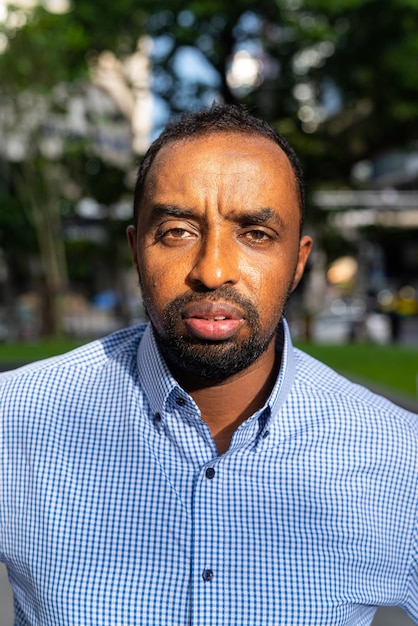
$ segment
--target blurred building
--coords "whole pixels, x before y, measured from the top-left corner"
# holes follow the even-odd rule
[[[372,163],[358,163],[353,169],[353,179],[358,189],[316,191],[313,197],[313,203],[326,213],[326,223],[356,250],[353,256],[357,266],[354,280],[351,284],[350,299],[356,303],[357,314],[352,314],[352,335],[364,333],[372,336],[380,324],[380,336],[390,340],[399,340],[402,336],[402,330],[408,326],[408,335],[418,343],[418,150],[405,150],[384,155]],[[338,309],[338,302],[344,301],[344,289],[336,290],[329,306]],[[329,287],[338,287],[338,280],[332,280],[332,267],[329,267]],[[344,259],[333,259],[334,264]]]

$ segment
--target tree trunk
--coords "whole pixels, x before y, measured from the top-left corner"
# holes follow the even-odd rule
[[[57,191],[60,183],[58,179],[49,172],[45,164],[38,168],[35,162],[23,164],[19,175],[15,176],[15,182],[16,192],[36,231],[44,280],[44,289],[41,295],[43,300],[42,313],[42,336],[60,336],[63,332],[63,313],[61,303],[63,295],[68,291],[68,275],[62,229],[61,218],[59,211],[59,195]]]

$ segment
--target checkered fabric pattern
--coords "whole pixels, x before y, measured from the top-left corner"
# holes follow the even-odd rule
[[[286,324],[281,372],[266,406],[236,429],[229,451],[219,457],[207,425],[200,418],[198,407],[171,376],[158,351],[149,325],[126,329],[67,354],[5,374],[0,379],[0,559],[6,563],[15,595],[16,626],[325,626],[370,624],[377,605],[401,605],[418,624],[418,560],[417,539],[418,417],[349,382],[315,360],[292,347]]]

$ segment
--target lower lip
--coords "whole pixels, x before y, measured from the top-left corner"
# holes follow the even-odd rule
[[[228,319],[216,321],[198,318],[185,318],[184,321],[192,335],[198,338],[206,340],[219,341],[226,340],[234,335],[243,323],[243,319]]]

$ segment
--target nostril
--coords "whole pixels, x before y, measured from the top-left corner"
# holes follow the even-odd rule
[[[214,247],[206,250],[204,254],[200,255],[193,267],[190,273],[189,277],[194,286],[201,290],[214,290],[225,284],[233,285],[239,280],[239,274],[238,263],[232,258],[226,245],[222,249],[224,253],[219,253],[219,247]]]

